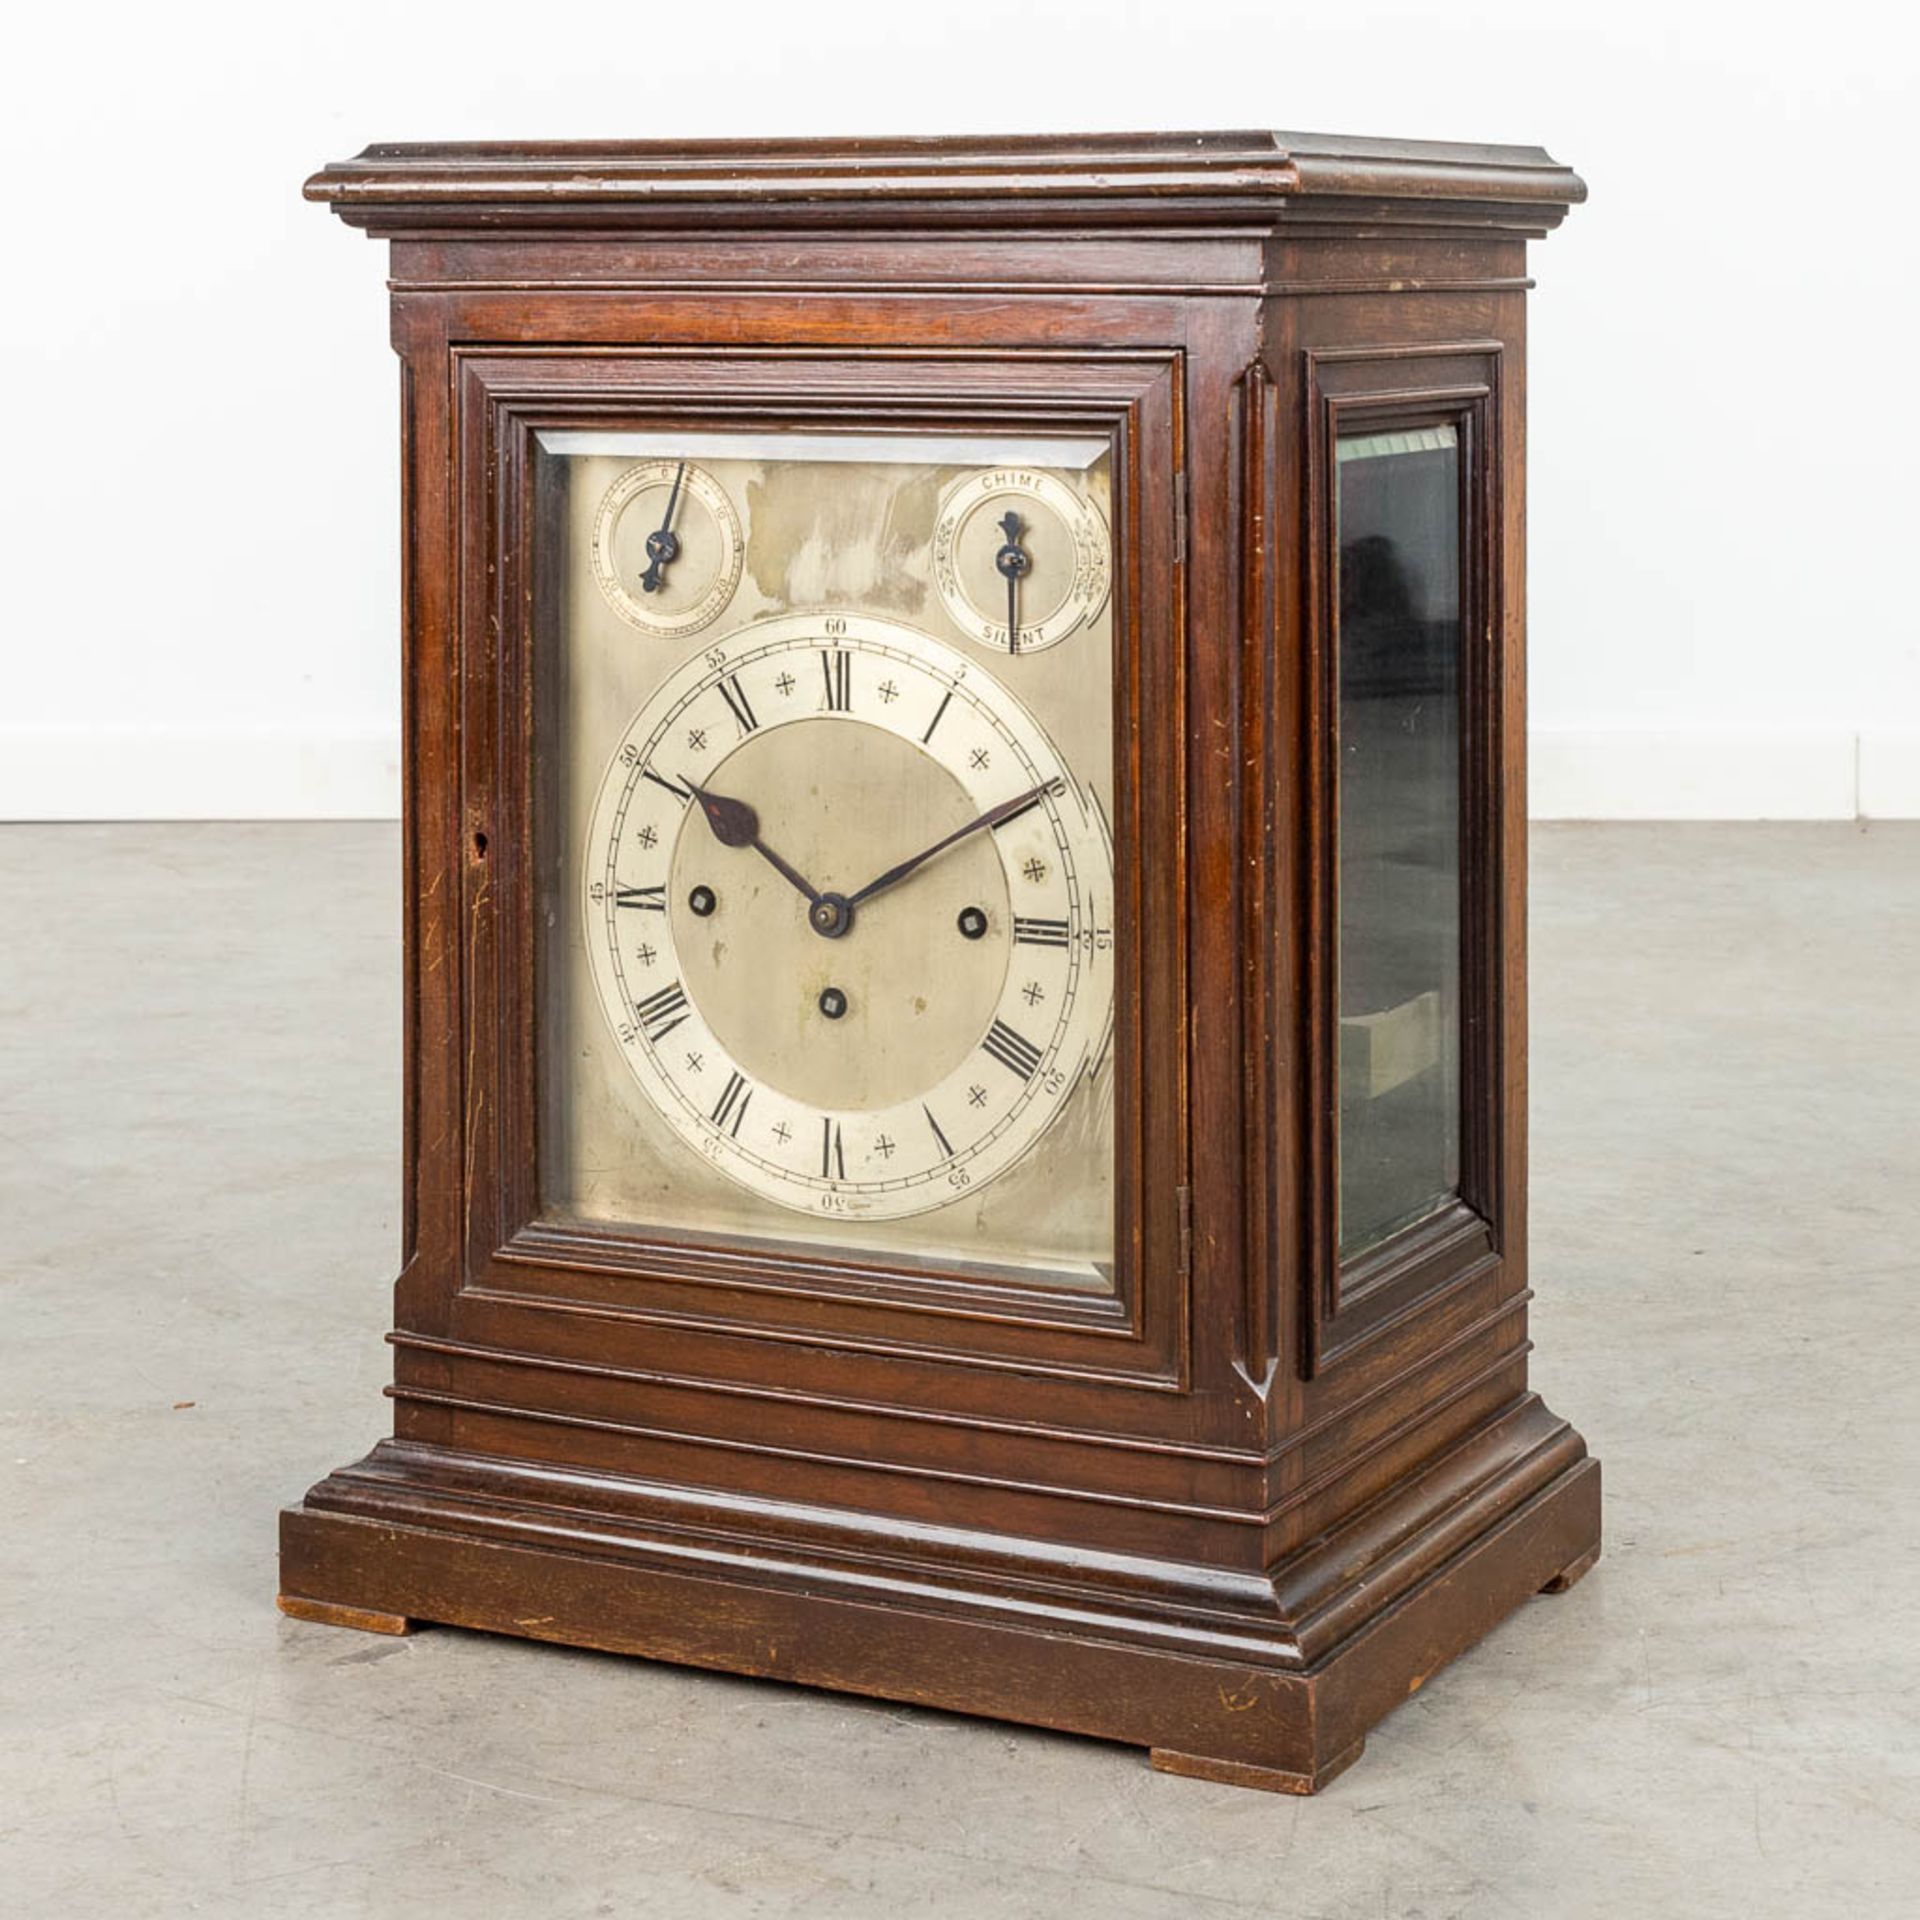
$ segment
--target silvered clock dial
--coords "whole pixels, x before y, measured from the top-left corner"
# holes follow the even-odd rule
[[[743,1241],[809,1242],[1080,1288],[1109,1285],[1114,1265],[1115,1125],[1111,1047],[1116,963],[1109,441],[1090,437],[553,430],[540,443],[543,661],[535,695],[541,885],[540,1188],[551,1216]]]
[[[1052,739],[992,672],[912,627],[856,613],[779,616],[737,632],[668,675],[628,727],[597,798],[584,867],[584,918],[600,1001],[633,1075],[675,1134],[722,1172],[781,1207],[831,1216],[901,1217],[944,1205],[995,1178],[1034,1146],[1101,1062],[1111,1016],[1112,869],[1103,823]]]

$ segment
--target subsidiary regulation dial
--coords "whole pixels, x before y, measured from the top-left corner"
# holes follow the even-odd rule
[[[592,546],[593,573],[608,602],[624,620],[644,632],[668,638],[696,634],[717,619],[733,598],[742,573],[743,541],[738,514],[723,485],[704,469],[682,459],[661,459],[630,466],[610,487],[597,510]]]
[[[978,471],[951,485],[942,498],[932,542],[935,585],[951,619],[970,640],[1017,655],[1056,645],[1096,619],[1105,607],[1112,587],[1111,536],[1102,510],[1054,473],[1028,467],[1004,467]]]

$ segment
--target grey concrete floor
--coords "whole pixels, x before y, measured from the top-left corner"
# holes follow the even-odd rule
[[[1920,1442],[1920,828],[1548,828],[1536,834],[1534,1115],[1535,1380],[1607,1462],[1609,1555],[1570,1596],[1535,1602],[1386,1721],[1357,1768],[1307,1803],[1155,1775],[1127,1748],[440,1629],[395,1642],[284,1621],[273,1611],[275,1509],[382,1430],[387,1295],[397,1234],[397,848],[387,827],[279,826],[13,828],[0,833],[0,1325],[4,1553],[0,1568],[0,1911],[10,1915],[598,1915],[1333,1916],[1910,1915],[1920,1910],[1920,1546],[1912,1509]]]

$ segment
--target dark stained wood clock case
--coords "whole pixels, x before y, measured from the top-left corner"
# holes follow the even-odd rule
[[[394,1435],[283,1514],[280,1605],[292,1616],[389,1632],[436,1621],[877,1695],[1137,1743],[1166,1771],[1309,1792],[1352,1761],[1372,1724],[1531,1594],[1568,1586],[1599,1553],[1599,1465],[1527,1385],[1523,431],[1526,251],[1584,192],[1538,149],[1239,134],[960,141],[377,147],[315,175],[307,194],[391,245],[392,339],[404,367],[406,1214],[394,1319]],[[1107,1286],[1030,1286],[885,1250],[553,1217],[540,1192],[532,709],[539,672],[532,461],[543,431],[1091,435],[1112,452],[1114,1257]],[[1446,793],[1439,988],[1377,1015],[1347,1007],[1414,898],[1359,865],[1372,827],[1356,799],[1380,740],[1367,689],[1444,714],[1426,791]],[[1378,514],[1410,513],[1450,590],[1417,621]],[[1369,1191],[1369,1156],[1445,1137],[1404,1193]],[[1366,1102],[1425,1084],[1412,1120]]]

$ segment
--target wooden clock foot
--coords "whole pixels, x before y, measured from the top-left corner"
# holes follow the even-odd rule
[[[1555,1595],[1567,1592],[1596,1564],[1600,1556],[1600,1547],[1596,1545],[1560,1571],[1544,1584],[1540,1590],[1544,1594]]]
[[[1363,1737],[1311,1772],[1297,1772],[1231,1760],[1210,1758],[1158,1747],[1149,1750],[1149,1760],[1154,1770],[1228,1785],[1302,1796],[1314,1794],[1353,1764],[1363,1752],[1366,1744]]]
[[[415,1631],[419,1623],[407,1616],[357,1607],[327,1603],[284,1593],[277,1595],[278,1609],[290,1618],[321,1624],[395,1636],[407,1635]]]

